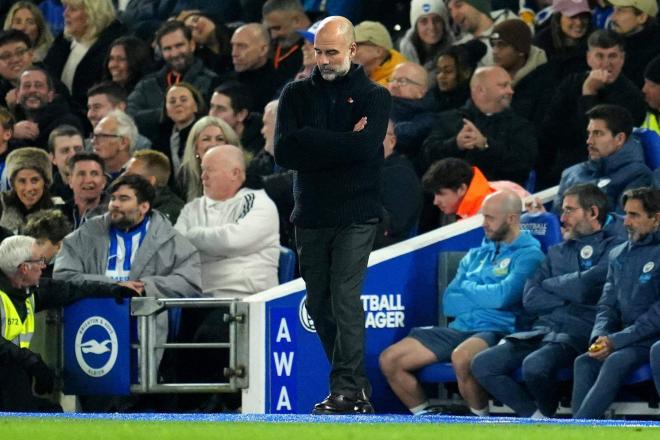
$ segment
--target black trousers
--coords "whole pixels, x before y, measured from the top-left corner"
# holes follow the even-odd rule
[[[372,249],[377,227],[377,219],[365,223],[329,228],[312,229],[296,227],[296,240],[299,256],[301,277],[306,281],[307,295],[306,305],[331,366],[330,381],[330,391],[354,398],[363,390],[368,397],[371,393],[371,388],[365,372],[364,350],[365,330],[365,318],[360,294],[365,276],[369,255]]]
[[[43,398],[38,397],[32,394],[32,378],[21,366],[11,363],[0,363],[0,411],[19,412],[62,412],[60,405]]]

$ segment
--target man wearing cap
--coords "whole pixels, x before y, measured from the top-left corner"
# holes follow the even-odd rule
[[[626,60],[623,70],[624,74],[637,86],[641,88],[644,82],[643,72],[646,65],[650,60],[660,53],[660,29],[655,18],[658,12],[658,5],[657,0],[612,0],[613,11],[610,17],[612,29],[623,37],[625,41]]]
[[[547,60],[545,52],[541,49],[532,45],[532,33],[529,27],[522,20],[516,19],[509,19],[501,22],[494,27],[489,39],[492,50],[494,63],[506,70],[512,79],[511,81],[512,85],[515,89],[520,80],[533,71],[539,66],[545,64]]]
[[[654,131],[660,135],[660,126],[659,122],[660,114],[660,56],[658,56],[649,62],[644,72],[644,84],[642,88],[645,100],[648,106],[648,110],[644,121],[641,127]]]
[[[357,44],[357,52],[355,58],[356,62],[362,65],[369,78],[374,81],[386,87],[388,80],[397,66],[407,60],[401,53],[393,49],[393,43],[390,35],[385,26],[378,22],[372,21],[364,21],[355,27],[355,40]]]
[[[345,17],[331,16],[322,22],[316,34],[315,45],[317,65],[310,78],[287,83],[279,101],[274,152],[277,165],[296,171],[293,190],[295,205],[291,218],[295,226],[301,274],[307,285],[306,305],[331,366],[329,396],[314,407],[314,414],[357,414],[375,412],[369,400],[371,389],[365,370],[364,347],[364,315],[360,293],[382,208],[380,200],[380,180],[383,158],[382,142],[385,137],[392,99],[386,89],[369,80],[362,66],[351,63],[357,50],[353,25]]]
[[[491,2],[488,0],[449,0],[448,5],[450,14],[454,23],[459,27],[462,33],[462,37],[456,40],[453,44],[462,44],[474,39],[478,39],[487,45],[487,52],[480,61],[480,66],[489,66],[494,64],[492,54],[489,37],[493,30],[493,25],[507,19],[517,18],[516,14],[507,9],[495,11],[491,11]]]
[[[273,66],[279,77],[281,82],[285,82],[293,78],[301,67],[303,59],[302,48],[304,41],[297,31],[308,29],[311,23],[305,12],[300,0],[267,0],[262,8],[263,23],[270,35],[273,45]]]

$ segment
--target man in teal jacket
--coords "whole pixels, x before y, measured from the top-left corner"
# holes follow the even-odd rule
[[[424,412],[429,405],[419,383],[413,373],[424,366],[437,362],[451,361],[455,370],[460,392],[474,414],[487,416],[487,396],[471,374],[470,363],[476,354],[496,344],[503,335],[514,331],[516,327],[516,311],[521,309],[521,298],[525,280],[533,274],[544,257],[538,242],[526,232],[520,230],[521,199],[512,192],[496,192],[486,197],[482,209],[485,237],[481,246],[470,250],[460,263],[457,274],[444,292],[443,301],[444,315],[453,319],[447,327],[423,327],[413,329],[409,336],[388,348],[380,355],[380,366],[394,392],[414,414]]]

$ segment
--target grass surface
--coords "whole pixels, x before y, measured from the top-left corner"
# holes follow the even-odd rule
[[[0,421],[0,428],[3,438],[11,438],[33,440],[45,439],[84,440],[125,439],[136,440],[147,439],[151,440],[186,439],[202,440],[207,439],[235,439],[258,440],[262,439],[287,440],[424,440],[475,439],[495,440],[504,439],[529,440],[614,439],[619,440],[660,439],[659,428],[633,427],[628,428],[614,427],[547,425],[445,424],[325,424],[217,422],[173,422],[102,420],[92,420],[3,417]]]

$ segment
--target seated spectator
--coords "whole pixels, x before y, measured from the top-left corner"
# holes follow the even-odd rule
[[[63,202],[69,200],[73,194],[69,185],[69,181],[70,171],[68,167],[68,161],[74,155],[84,150],[82,135],[80,131],[74,127],[69,125],[62,125],[55,128],[50,134],[48,140],[48,147],[50,160],[57,170],[53,177],[53,182],[50,187],[51,192],[53,196],[60,197]]]
[[[652,174],[644,161],[644,154],[640,143],[636,137],[632,135],[632,119],[629,112],[625,108],[614,105],[603,104],[593,108],[586,113],[589,120],[588,129],[587,147],[589,160],[575,165],[565,170],[562,175],[554,204],[555,209],[559,209],[564,192],[568,188],[579,183],[595,183],[607,194],[611,209],[621,212],[623,207],[619,205],[620,196],[628,189],[651,185],[652,181]]]
[[[549,249],[547,257],[533,276],[526,282],[523,294],[524,311],[535,318],[531,330],[512,334],[505,337],[504,342],[478,354],[473,360],[472,371],[477,380],[491,396],[511,408],[519,415],[525,417],[552,417],[555,413],[559,400],[558,388],[553,379],[558,370],[572,367],[574,359],[587,348],[596,313],[596,308],[606,277],[610,251],[623,240],[604,228],[607,216],[608,198],[597,186],[590,184],[579,184],[568,189],[563,200],[561,219],[563,242]],[[510,375],[522,365],[523,383],[516,382]]]
[[[55,257],[61,248],[63,240],[72,231],[72,226],[63,213],[57,209],[49,209],[36,212],[28,216],[28,220],[25,226],[21,228],[20,234],[35,238],[35,247],[43,258],[46,266],[44,269],[45,276],[52,277],[52,266]]]
[[[126,97],[133,91],[137,83],[146,75],[150,73],[154,70],[152,49],[142,40],[136,37],[130,36],[123,36],[113,41],[109,47],[103,66],[103,80],[114,82],[123,89],[123,97],[122,101],[126,102]],[[91,87],[86,94],[89,100]]]
[[[585,129],[587,125],[586,112],[597,104],[615,104],[626,108],[631,113],[634,125],[642,124],[645,112],[645,104],[641,92],[626,76],[621,73],[625,58],[624,45],[622,38],[612,31],[598,30],[591,34],[588,40],[587,62],[591,70],[570,75],[562,80],[553,91],[553,99],[548,107],[539,140],[541,143],[538,163],[544,165],[537,168],[539,185],[543,188],[557,184],[563,170],[586,159],[587,153],[583,147],[585,139]]]
[[[117,285],[94,282],[74,283],[63,282],[41,277],[44,266],[44,258],[33,237],[17,236],[5,239],[0,246],[0,312],[7,324],[3,323],[3,336],[0,340],[0,349],[3,371],[0,377],[0,411],[36,412],[61,412],[62,408],[58,405],[33,394],[42,395],[52,392],[54,387],[55,375],[38,354],[31,350],[31,342],[32,334],[35,330],[35,314],[43,310],[54,309],[73,302],[84,297],[97,296],[131,297],[135,292],[131,289]]]
[[[9,179],[6,172],[6,158],[10,151],[9,146],[9,140],[13,137],[14,117],[5,107],[0,107],[0,187],[0,192],[9,190]]]
[[[113,110],[100,120],[94,129],[92,139],[93,151],[102,159],[105,169],[108,174],[111,182],[124,171],[124,167],[131,157],[137,136],[137,128],[131,117],[120,110]]]
[[[415,327],[408,336],[386,349],[380,356],[380,367],[393,391],[414,415],[429,409],[429,403],[413,372],[427,365],[438,362],[452,362],[462,397],[466,400],[472,413],[481,416],[488,415],[488,401],[486,393],[478,384],[470,371],[470,363],[475,355],[497,344],[500,338],[516,329],[516,310],[520,305],[525,280],[535,272],[543,257],[539,244],[527,231],[521,231],[519,221],[522,204],[518,196],[510,192],[499,192],[486,197],[483,205],[485,237],[480,247],[471,249],[461,261],[456,275],[443,294],[443,312],[445,316],[454,318],[447,327]]]
[[[125,31],[124,27],[116,18],[115,10],[111,0],[63,0],[64,8],[65,25],[64,32],[56,37],[44,60],[47,69],[54,78],[61,79],[71,93],[75,112],[83,114],[87,102],[86,92],[102,76],[105,57],[111,42],[122,35]]]
[[[107,182],[104,161],[97,153],[81,152],[70,157],[67,165],[70,171],[69,182],[73,196],[67,200],[62,209],[67,218],[76,230],[89,219],[95,216],[104,214],[107,210],[107,204],[103,201],[104,192]]]
[[[55,90],[50,76],[46,71],[38,67],[29,67],[21,73],[16,96],[18,104],[14,110],[16,121],[12,141],[12,147],[31,146],[36,146],[44,150],[48,148],[47,140],[51,131],[61,125],[71,125],[83,132],[82,124],[79,118],[72,113],[68,105],[64,99],[55,95]]]
[[[302,66],[301,68],[294,78],[294,80],[304,79],[310,77],[316,65],[314,42],[316,31],[320,26],[322,19],[314,23],[308,28],[305,30],[299,30],[298,33],[302,36],[304,41],[302,47]]]
[[[471,99],[460,109],[445,111],[438,116],[436,126],[424,142],[423,147],[420,168],[423,172],[435,161],[449,157],[463,158],[481,170],[489,180],[509,180],[521,184],[525,182],[535,162],[537,147],[532,124],[516,114],[509,108],[513,94],[510,77],[504,69],[494,66],[477,69],[471,81]]]
[[[452,46],[441,53],[437,60],[435,68],[436,72],[435,78],[437,86],[433,90],[436,96],[436,100],[439,104],[439,111],[443,111],[457,108],[463,106],[470,97],[470,80],[479,60],[486,52],[486,45],[478,40],[473,40],[465,44]]]
[[[165,66],[158,71],[146,76],[137,83],[133,92],[129,95],[127,111],[135,120],[140,132],[153,141],[157,139],[162,112],[166,92],[174,85],[183,82],[189,83],[197,89],[203,97],[203,102],[209,102],[213,88],[217,85],[218,77],[214,72],[205,67],[202,61],[193,55],[195,46],[190,29],[180,22],[176,21],[169,21],[162,24],[156,35],[155,40],[165,62]]]
[[[231,33],[227,26],[221,23],[227,19],[220,16],[214,17],[207,12],[203,12],[199,10],[188,10],[180,13],[176,20],[182,21],[192,32],[192,37],[196,44],[195,55],[197,58],[201,59],[206,67],[220,75],[225,74],[232,70],[230,37]]]
[[[409,159],[397,151],[397,137],[395,130],[394,123],[390,119],[383,145],[385,159],[382,172],[382,186],[381,197],[383,205],[383,218],[379,225],[374,244],[374,249],[385,247],[410,237],[410,231],[417,227],[422,205],[422,189],[421,184],[412,164]]]
[[[278,90],[283,84],[273,66],[268,59],[270,39],[268,32],[260,23],[248,23],[236,29],[231,38],[232,58],[235,73],[232,77],[252,90],[252,107],[250,111],[261,112],[264,106],[277,95]]]
[[[481,41],[487,46],[487,50],[479,62],[479,66],[490,66],[494,64],[489,38],[495,24],[507,19],[517,18],[516,14],[507,9],[493,12],[491,9],[491,2],[486,0],[450,0],[447,4],[453,22],[457,25],[461,32],[461,34],[453,44],[463,44],[476,39]]]
[[[658,3],[654,0],[613,0],[609,2],[613,7],[613,11],[610,20],[611,29],[623,37],[625,44],[626,59],[622,72],[640,89],[644,82],[643,74],[644,68],[650,60],[660,54],[660,27],[657,23],[656,18],[658,11]]]
[[[397,150],[411,158],[416,156],[424,140],[430,132],[437,118],[438,105],[434,95],[428,92],[428,73],[421,65],[410,62],[404,62],[396,67],[388,81],[387,87],[392,96],[392,109],[391,118],[395,125],[395,131],[397,139]]]
[[[407,60],[404,56],[393,48],[393,43],[389,33],[383,24],[373,21],[363,21],[355,27],[355,41],[357,45],[357,49],[353,61],[362,65],[369,79],[384,86],[387,86],[387,81],[391,76],[395,68]]]
[[[0,226],[5,228],[15,233],[26,223],[28,215],[40,210],[53,208],[53,203],[50,197],[49,188],[52,182],[52,167],[48,155],[44,150],[33,147],[23,147],[11,152],[7,157],[5,167],[12,189],[0,194],[1,207],[0,218]]]
[[[184,236],[199,250],[202,261],[202,288],[204,295],[219,297],[242,297],[263,291],[278,284],[277,274],[279,254],[278,216],[276,207],[263,190],[254,190],[242,187],[245,181],[245,165],[243,153],[239,148],[231,145],[222,145],[209,150],[202,159],[204,195],[186,204],[181,213],[175,227]]]
[[[12,29],[20,31],[26,34],[30,40],[30,45],[33,49],[35,62],[42,61],[45,57],[54,39],[41,11],[33,2],[27,1],[19,1],[14,3],[7,13],[4,24],[3,29],[8,30]]]
[[[211,99],[208,114],[214,117],[220,118],[227,122],[240,138],[241,146],[248,152],[255,156],[263,147],[264,140],[261,134],[262,123],[261,120],[261,113],[249,111],[252,106],[250,98],[250,89],[243,84],[235,81],[226,81],[215,89]]]
[[[273,66],[282,84],[293,79],[302,66],[302,47],[304,42],[297,31],[306,29],[310,26],[311,22],[306,14],[301,0],[268,0],[263,4],[262,11],[263,22],[269,33],[273,46]]]
[[[171,173],[171,165],[168,158],[163,153],[153,150],[142,150],[134,153],[132,157],[127,164],[125,174],[130,175],[137,175],[141,176],[150,182],[154,187],[156,192],[152,207],[164,215],[174,225],[185,203],[169,188],[168,184]]]
[[[449,21],[449,14],[447,8],[442,0],[413,0],[410,5],[410,27],[399,42],[399,48],[402,55],[412,62],[422,65],[428,71],[432,71],[435,67],[435,61],[440,53],[446,49],[454,41]]]
[[[642,90],[647,106],[647,112],[643,124],[640,126],[654,131],[660,135],[660,126],[659,122],[660,114],[660,55],[649,62],[644,71],[644,83]]]
[[[127,106],[127,97],[123,88],[114,82],[101,82],[91,87],[87,93],[87,118],[93,128],[110,112],[114,110],[119,110],[125,113]],[[136,150],[149,149],[152,145],[150,140],[138,132],[134,148]],[[85,146],[86,150],[92,150],[91,137],[85,140]]]
[[[206,151],[215,146],[227,144],[240,146],[240,141],[238,136],[230,126],[224,120],[210,116],[206,116],[199,119],[191,128],[187,138],[181,165],[177,171],[175,181],[178,194],[186,201],[190,202],[194,199],[203,195],[203,191],[201,175],[201,161]]]
[[[660,191],[649,188],[639,188],[625,192],[622,198],[625,214],[625,224],[629,234],[629,240],[613,249],[609,256],[609,266],[605,285],[599,302],[594,326],[589,341],[592,345],[575,360],[572,401],[573,417],[581,419],[593,419],[601,417],[612,402],[626,377],[640,365],[649,361],[649,350],[660,334],[660,270],[657,265],[660,260]]]
[[[592,30],[591,17],[591,9],[587,0],[552,0],[552,14],[549,25],[540,30],[534,35],[533,44],[544,51],[549,60],[557,59],[563,62],[568,62],[575,65],[575,69],[584,70],[584,60],[587,47],[587,39]]]
[[[532,44],[532,33],[529,27],[522,20],[516,19],[509,19],[501,22],[494,27],[490,37],[490,44],[492,48],[493,59],[495,64],[505,69],[511,78],[511,84],[515,90],[519,82],[538,67],[546,63],[547,59],[543,50],[533,45]]]

